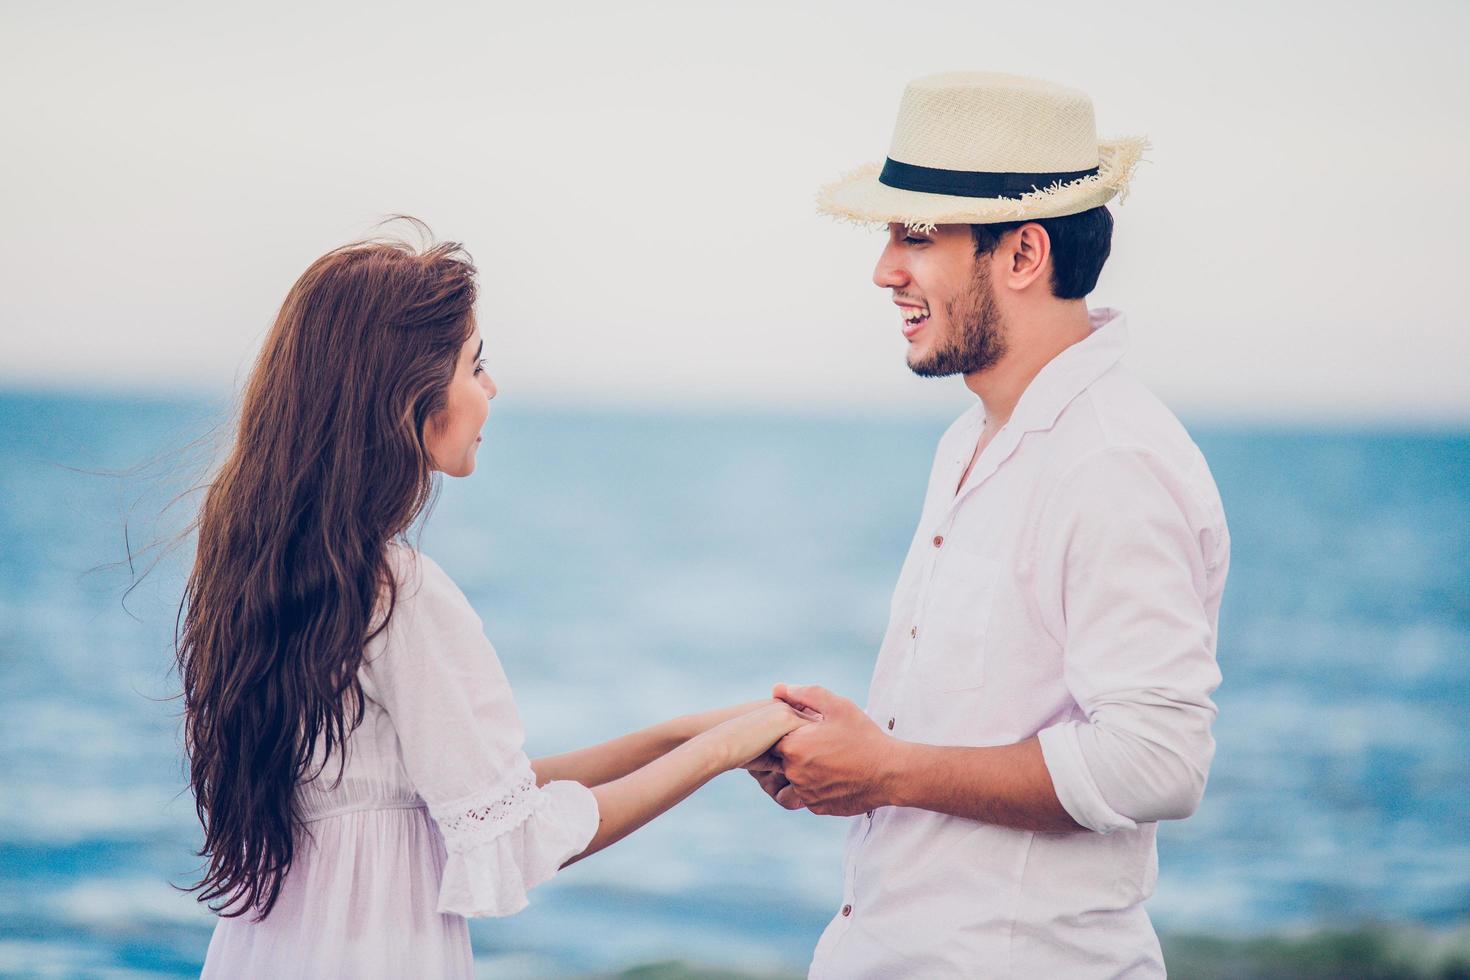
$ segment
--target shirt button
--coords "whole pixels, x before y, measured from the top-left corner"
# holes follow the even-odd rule
[[[933,539],[933,546],[937,548],[941,547],[944,541],[944,537],[941,535],[936,535]]]
[[[849,903],[848,905],[844,905],[841,911],[842,916],[846,917],[850,915],[852,911],[852,907]]]
[[[911,638],[916,638],[918,630],[916,626],[911,628]]]
[[[894,730],[896,718],[890,717],[887,724],[887,728],[890,730]]]

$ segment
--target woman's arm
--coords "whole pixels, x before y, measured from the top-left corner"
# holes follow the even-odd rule
[[[531,761],[539,786],[554,780],[571,780],[593,787],[609,783],[641,768],[715,726],[772,702],[768,699],[678,717],[594,746]]]
[[[571,864],[618,841],[662,813],[666,812],[716,775],[745,764],[768,749],[788,733],[810,721],[782,702],[762,702],[755,709],[724,721],[687,741],[632,773],[592,789],[599,809],[599,826],[588,847],[565,863]]]
[[[551,877],[571,857],[601,849],[670,807],[719,771],[757,756],[802,720],[783,705],[767,705],[685,742],[654,763],[593,790],[573,780],[558,780],[541,789],[523,748],[523,730],[508,680],[478,618],[463,595],[431,559],[403,555],[406,567],[394,569],[401,586],[388,627],[365,647],[362,673],[363,693],[384,707],[396,731],[404,769],[444,838],[446,855],[436,907],[440,913],[468,916],[509,916],[527,906],[527,891]],[[641,751],[662,747],[654,737]]]

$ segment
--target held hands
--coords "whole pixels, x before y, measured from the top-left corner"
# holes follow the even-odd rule
[[[767,793],[787,810],[804,808],[821,815],[851,816],[894,802],[892,789],[895,778],[902,770],[899,756],[903,743],[883,733],[858,705],[818,686],[792,687],[779,683],[773,692],[776,698],[798,709],[817,712],[822,720],[789,732],[775,747],[744,765]]]
[[[743,768],[769,751],[775,743],[794,730],[813,723],[814,717],[811,712],[804,712],[779,699],[771,699],[750,710],[721,722],[708,730],[705,735],[716,742],[725,754],[725,769]]]

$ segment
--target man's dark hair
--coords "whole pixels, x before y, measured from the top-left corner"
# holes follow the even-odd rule
[[[1050,240],[1053,265],[1051,284],[1053,295],[1060,299],[1081,299],[1091,292],[1110,253],[1113,224],[1112,216],[1104,205],[1068,216],[1037,219],[1033,222],[1018,221],[987,224],[971,224],[971,229],[977,256],[991,252],[1006,233],[1029,223],[1037,223],[1045,229]]]

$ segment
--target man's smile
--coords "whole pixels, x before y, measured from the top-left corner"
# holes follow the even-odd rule
[[[896,302],[900,310],[903,321],[903,332],[906,338],[912,339],[929,319],[930,311],[927,306],[923,306]]]

